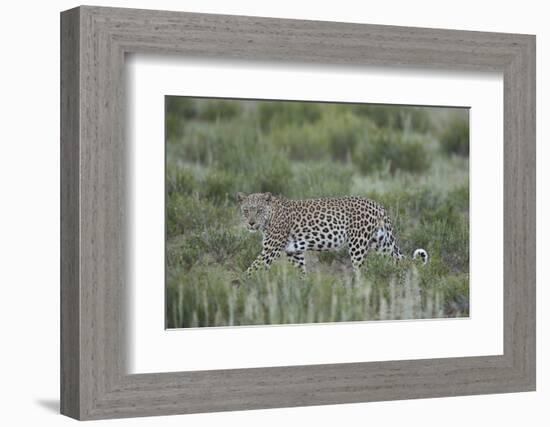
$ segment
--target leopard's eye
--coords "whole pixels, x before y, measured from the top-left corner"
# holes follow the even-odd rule
[[[244,208],[243,210],[243,214],[246,215],[248,214],[248,209]]]

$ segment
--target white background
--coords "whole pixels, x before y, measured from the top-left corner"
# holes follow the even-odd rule
[[[0,193],[2,200],[0,211],[0,283],[4,291],[0,313],[2,323],[2,375],[0,419],[4,425],[67,425],[73,421],[57,415],[59,374],[59,90],[59,11],[79,4],[71,1],[10,2],[3,5],[2,18],[1,116]],[[143,1],[96,1],[103,5],[235,14],[493,31],[537,33],[537,47],[538,207],[538,290],[537,309],[538,392],[314,407],[109,421],[108,425],[172,425],[201,426],[314,425],[332,426],[346,423],[355,424],[424,426],[457,426],[485,424],[504,426],[545,426],[549,424],[550,374],[547,361],[550,338],[548,330],[550,294],[544,285],[549,281],[547,244],[550,229],[543,220],[550,218],[548,193],[549,161],[549,125],[542,120],[550,115],[548,80],[550,73],[550,30],[543,2],[527,0],[520,2],[462,0],[458,2],[425,1],[365,2],[342,0],[335,2],[281,0],[266,2],[237,0]]]
[[[130,372],[136,373],[358,362],[502,354],[502,310],[503,144],[502,140],[503,88],[501,74],[415,70],[395,70],[379,67],[366,67],[351,72],[336,67],[302,66],[298,69],[270,63],[193,60],[135,55],[127,61],[130,162],[131,166],[129,220],[131,224],[130,281]],[[164,288],[158,284],[164,276],[164,160],[165,94],[276,99],[292,99],[426,105],[470,106],[470,172],[472,184],[470,190],[471,228],[470,319],[435,319],[419,321],[364,322],[256,327],[186,329],[177,331],[164,331]],[[224,352],[211,351],[213,343]]]

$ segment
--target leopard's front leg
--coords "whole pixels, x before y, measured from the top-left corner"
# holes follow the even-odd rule
[[[246,275],[249,276],[255,271],[261,268],[267,268],[279,257],[284,246],[283,241],[267,234],[264,238],[262,244],[262,251],[246,271]]]
[[[261,268],[268,268],[272,263],[275,260],[279,257],[281,251],[275,250],[267,250],[264,248],[258,257],[257,257],[246,271],[246,275],[249,276],[255,271]]]

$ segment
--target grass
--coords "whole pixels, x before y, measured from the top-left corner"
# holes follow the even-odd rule
[[[166,267],[166,319],[168,328],[450,317],[469,316],[469,211],[467,110],[364,105],[214,100],[168,97],[166,107]],[[303,279],[283,256],[269,271],[261,271],[251,278],[243,278],[243,272],[261,250],[261,237],[242,228],[234,193],[239,191],[247,193],[269,191],[294,198],[352,195],[369,197],[382,203],[391,214],[402,251],[410,256],[416,247],[424,247],[430,253],[430,264],[422,267],[408,259],[398,265],[384,257],[371,253],[360,276],[354,275],[346,251],[307,253],[308,275]]]
[[[397,319],[442,317],[444,313],[435,301],[443,299],[443,290],[431,290],[425,295],[418,270],[409,270],[402,284],[390,277],[387,281],[374,281],[369,278],[361,278],[354,281],[347,277],[344,281],[338,273],[316,272],[302,279],[294,270],[284,265],[279,265],[268,273],[262,272],[237,286],[225,286],[224,282],[227,278],[227,272],[221,267],[196,267],[189,271],[174,273],[179,286],[169,288],[168,302],[170,316],[169,323],[191,327],[297,323],[305,323]]]

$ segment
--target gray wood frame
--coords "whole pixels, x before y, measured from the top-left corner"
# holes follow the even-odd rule
[[[92,419],[331,404],[474,394],[528,391],[535,389],[535,36],[477,32],[156,11],[90,7],[84,6],[61,13],[61,413],[79,419]],[[425,67],[455,70],[486,70],[503,72],[504,80],[504,355],[494,356],[301,366],[128,375],[125,370],[125,294],[126,272],[124,94],[124,63],[125,53],[173,54],[197,57],[234,58],[349,65],[380,65]]]

